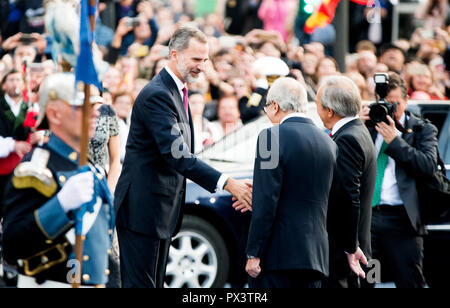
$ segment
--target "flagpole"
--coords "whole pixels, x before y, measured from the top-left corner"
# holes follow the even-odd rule
[[[88,157],[89,135],[89,120],[91,115],[90,92],[90,84],[84,83],[84,100],[82,118],[80,149],[79,166],[82,167],[88,164]],[[75,255],[78,265],[76,278],[71,286],[74,288],[79,288],[81,284],[82,276],[83,248],[83,244],[85,237],[81,234],[76,235],[75,251]],[[89,16],[90,26],[91,31],[95,31],[95,16]],[[94,7],[96,6],[96,0],[89,0],[89,6]]]

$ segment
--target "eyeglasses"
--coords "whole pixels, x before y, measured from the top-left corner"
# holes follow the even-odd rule
[[[267,114],[267,110],[269,106],[270,107],[272,104],[273,106],[274,101],[267,101],[264,107],[264,109],[263,109],[266,114]]]

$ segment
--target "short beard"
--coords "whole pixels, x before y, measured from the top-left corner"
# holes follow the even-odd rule
[[[184,67],[182,63],[184,63],[184,55],[183,57],[180,53],[180,61],[181,62],[177,63],[177,69],[180,74],[186,83],[192,84],[193,83],[197,82],[197,81],[199,77],[192,77],[189,70]]]

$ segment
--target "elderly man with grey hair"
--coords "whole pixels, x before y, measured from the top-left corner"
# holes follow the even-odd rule
[[[361,108],[361,97],[358,89],[352,80],[343,76],[332,76],[323,81],[318,92],[316,103],[317,111],[325,126],[331,131],[330,135],[338,147],[337,167],[334,176],[332,189],[330,193],[328,212],[328,229],[330,249],[330,275],[325,285],[332,288],[351,287],[360,287],[359,277],[365,279],[365,272],[361,266],[360,262],[367,266],[367,257],[371,257],[371,235],[370,231],[371,219],[371,203],[375,185],[376,173],[376,158],[375,149],[369,132],[357,115]]]
[[[246,270],[250,276],[248,286],[258,288],[321,288],[323,277],[328,275],[328,241],[326,227],[326,216],[328,204],[328,197],[331,186],[336,163],[337,149],[333,141],[306,116],[307,106],[307,96],[305,88],[295,80],[290,78],[280,78],[273,85],[268,94],[265,110],[274,127],[262,131],[258,139],[257,152],[254,169],[253,210],[247,248],[247,263]]]

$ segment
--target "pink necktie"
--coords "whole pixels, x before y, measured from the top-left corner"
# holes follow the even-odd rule
[[[183,91],[184,96],[183,99],[184,108],[185,107],[186,114],[189,118],[188,107],[188,90],[185,86],[182,91]]]

